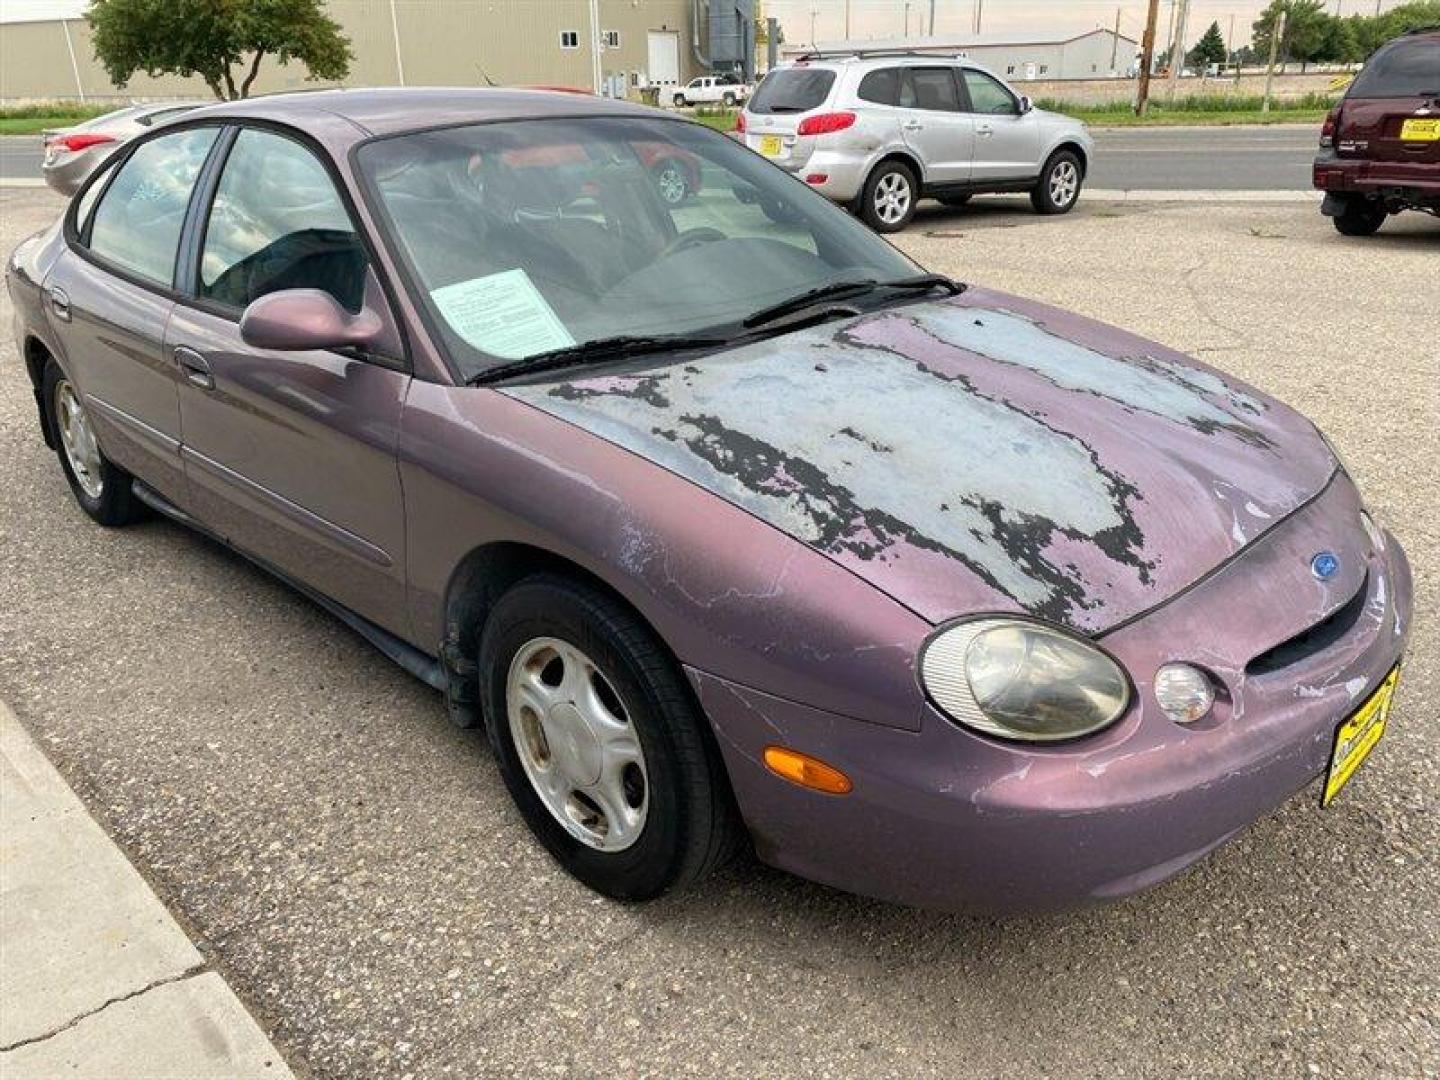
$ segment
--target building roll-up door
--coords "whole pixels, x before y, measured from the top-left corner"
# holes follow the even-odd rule
[[[679,34],[675,31],[648,31],[648,80],[651,85],[672,86],[679,84]]]

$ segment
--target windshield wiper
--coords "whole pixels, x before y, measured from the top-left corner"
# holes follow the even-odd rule
[[[729,343],[727,338],[675,335],[620,335],[585,342],[539,353],[490,368],[476,374],[466,381],[471,385],[493,382],[520,375],[566,367],[608,362],[644,355],[674,351],[718,347]]]
[[[881,289],[893,289],[921,292],[942,288],[950,295],[955,295],[965,290],[965,285],[940,274],[925,274],[912,277],[880,282],[873,279],[861,279],[832,282],[812,289],[757,311],[744,319],[743,326],[753,328],[770,323],[821,302],[856,297]]]

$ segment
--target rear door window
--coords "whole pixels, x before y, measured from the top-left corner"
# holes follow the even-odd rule
[[[1420,38],[1398,41],[1383,48],[1368,61],[1356,79],[1347,96],[1353,98],[1383,98],[1440,95],[1440,44]]]
[[[763,114],[808,112],[823,105],[830,93],[836,78],[834,70],[811,68],[791,68],[777,71],[767,76],[751,100],[750,112]]]
[[[895,106],[899,101],[900,79],[900,68],[883,68],[869,72],[863,77],[856,95],[863,101],[882,105]]]
[[[213,126],[174,132],[143,143],[124,162],[95,209],[89,228],[89,247],[92,252],[114,266],[166,287],[172,284],[181,231],[195,182],[220,130]]]
[[[900,91],[900,104],[905,107],[933,111],[960,112],[960,105],[956,81],[951,69],[946,67],[930,68],[914,67],[906,70],[906,77]]]

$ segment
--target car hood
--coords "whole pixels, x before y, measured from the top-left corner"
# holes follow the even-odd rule
[[[1311,423],[1279,403],[1167,348],[1082,317],[995,292],[973,289],[952,300],[907,305],[809,329],[691,361],[594,372],[568,372],[557,380],[505,387],[505,392],[678,474],[835,560],[934,623],[974,610],[1023,612],[1096,634],[1163,602],[1239,551],[1323,489],[1337,464]]]

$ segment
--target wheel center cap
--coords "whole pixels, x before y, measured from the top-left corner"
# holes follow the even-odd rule
[[[602,755],[598,740],[574,705],[565,702],[550,709],[544,723],[546,737],[551,753],[560,769],[578,786],[584,787],[596,783],[601,775]]]

